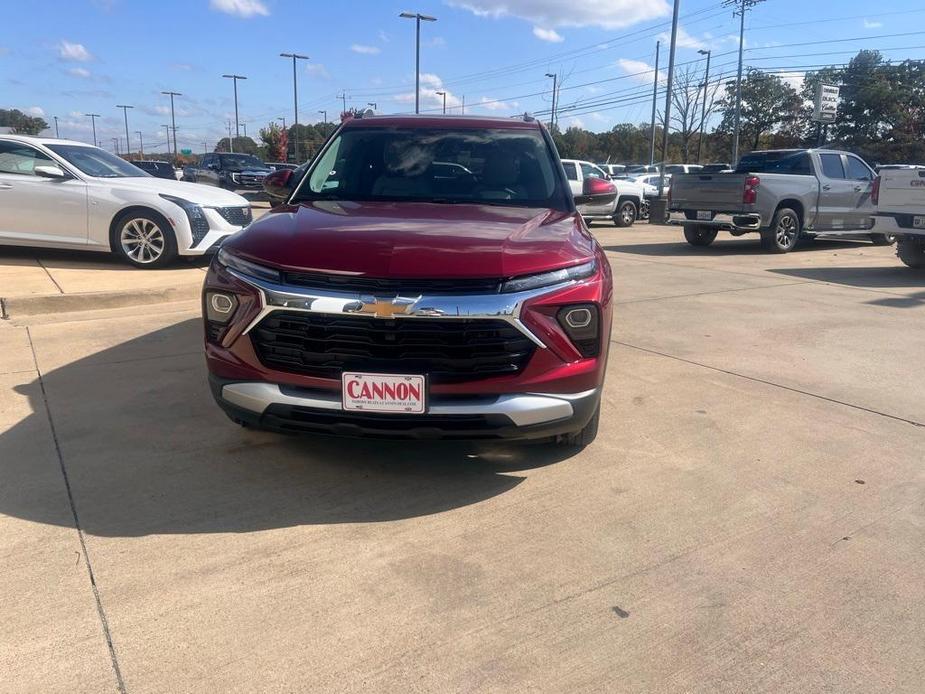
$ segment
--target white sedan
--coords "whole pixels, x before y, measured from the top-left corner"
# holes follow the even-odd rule
[[[217,188],[152,177],[119,157],[93,146],[72,141],[0,134],[0,244],[9,245],[112,252],[138,267],[151,268],[166,265],[177,255],[195,256],[216,250],[222,240],[250,223],[252,215],[248,201],[239,195]]]

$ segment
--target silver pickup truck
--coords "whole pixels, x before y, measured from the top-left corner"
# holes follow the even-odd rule
[[[890,245],[895,239],[889,234],[872,233],[874,208],[870,197],[875,173],[862,159],[851,153],[820,149],[757,151],[744,155],[733,173],[693,173],[673,176],[670,194],[668,223],[683,226],[685,239],[693,246],[709,246],[719,231],[727,231],[736,236],[758,232],[765,250],[780,253],[790,252],[802,237],[813,237],[819,234],[868,235],[876,245]]]

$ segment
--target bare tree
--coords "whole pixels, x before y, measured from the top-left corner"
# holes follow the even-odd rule
[[[720,85],[719,81],[709,84],[704,84],[703,75],[696,65],[690,65],[676,73],[672,93],[671,127],[678,133],[684,163],[690,161],[690,150],[696,136],[703,131],[707,120],[716,109],[716,98]],[[664,117],[660,115],[660,121],[664,126]]]

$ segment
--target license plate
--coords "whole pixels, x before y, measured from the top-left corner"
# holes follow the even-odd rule
[[[707,211],[699,210],[697,213],[697,220],[711,221],[713,216],[711,211]]]
[[[913,216],[913,228],[925,228],[925,216]]]
[[[425,412],[425,378],[421,375],[401,375],[358,373],[343,373],[342,378],[342,401],[344,410],[370,412],[418,414]]]

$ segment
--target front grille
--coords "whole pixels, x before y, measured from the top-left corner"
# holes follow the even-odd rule
[[[258,187],[262,184],[266,174],[238,174],[238,181],[242,186]]]
[[[250,206],[246,207],[221,207],[215,208],[221,217],[230,224],[234,226],[245,226],[252,221],[252,212]]]
[[[318,377],[339,379],[343,371],[382,373],[425,374],[433,382],[449,382],[515,374],[523,369],[533,352],[534,344],[516,328],[505,321],[433,318],[379,319],[370,317],[312,314],[292,312],[274,312],[265,317],[250,334],[260,361],[268,368]]]
[[[361,276],[351,276],[314,273],[292,272],[285,274],[284,283],[298,286],[339,291],[378,294],[378,293],[408,295],[458,294],[462,295],[475,294],[494,294],[500,291],[501,280],[495,279],[471,278],[415,279],[378,278]]]

